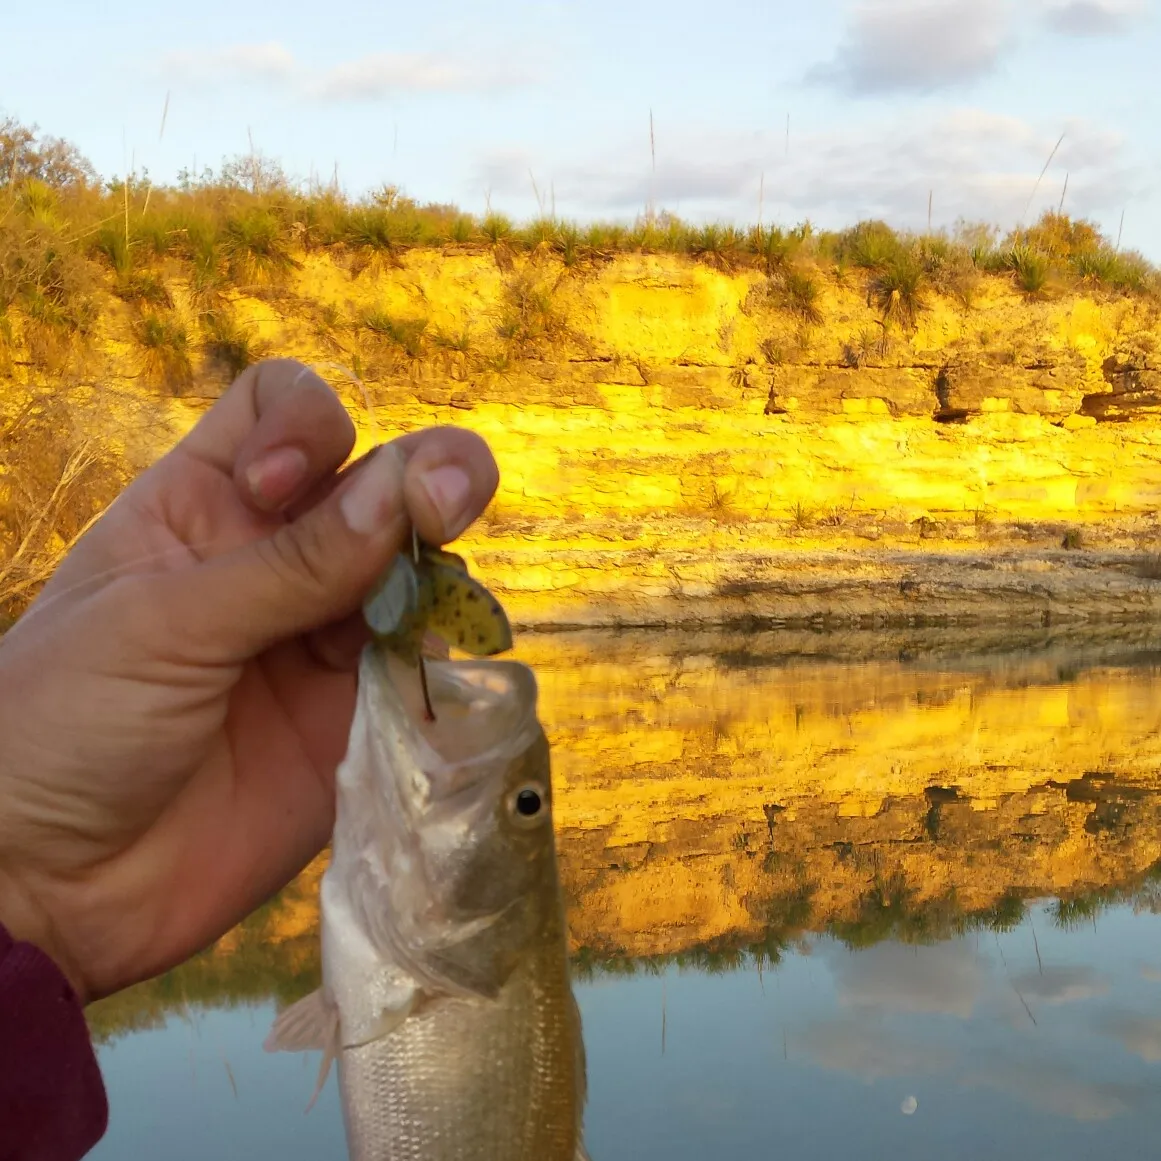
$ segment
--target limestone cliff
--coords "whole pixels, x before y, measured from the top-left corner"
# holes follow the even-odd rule
[[[231,291],[231,309],[251,349],[328,363],[323,373],[346,392],[366,446],[375,433],[362,396],[339,366],[362,376],[382,434],[435,422],[464,423],[492,441],[504,478],[489,517],[464,545],[521,625],[657,624],[755,617],[774,623],[1003,620],[1033,623],[1072,617],[1136,618],[1161,612],[1158,507],[1161,496],[1161,353],[1156,345],[1161,308],[1152,298],[1057,292],[1030,297],[999,276],[981,276],[969,304],[928,291],[913,328],[883,322],[859,272],[821,271],[810,319],[790,309],[761,271],[720,269],[679,256],[629,254],[567,267],[554,254],[459,247],[401,252],[391,263],[353,272],[326,255],[308,253],[282,283],[248,296]],[[151,385],[161,372],[134,344],[132,309],[116,301],[103,313],[88,364],[67,374],[112,393],[153,396],[178,430],[192,422],[213,392],[196,385],[168,401]],[[169,286],[178,315],[194,309],[180,279]],[[10,367],[14,382],[36,375],[18,360]]]

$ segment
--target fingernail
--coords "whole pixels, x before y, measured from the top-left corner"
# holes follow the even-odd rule
[[[309,469],[309,462],[305,453],[297,447],[283,447],[266,454],[249,467],[246,472],[246,479],[252,495],[259,505],[267,509],[275,509],[288,502],[305,479]]]
[[[340,509],[349,529],[361,535],[370,535],[386,527],[389,522],[403,514],[403,475],[405,464],[402,454],[393,445],[383,445],[376,449],[355,474],[340,499]]]
[[[471,481],[466,472],[458,465],[445,465],[428,471],[421,476],[420,481],[432,503],[441,516],[446,537],[452,540],[465,529],[470,521],[468,507],[471,491]]]

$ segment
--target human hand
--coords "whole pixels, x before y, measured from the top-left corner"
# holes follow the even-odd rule
[[[334,819],[334,772],[345,750],[355,702],[357,658],[368,636],[359,610],[364,596],[410,535],[410,519],[424,540],[437,545],[452,539],[482,512],[498,484],[497,466],[481,438],[450,426],[408,434],[336,476],[354,446],[355,428],[327,384],[296,362],[279,359],[249,368],[177,447],[132,483],[70,553],[32,607],[0,642],[0,919],[15,937],[38,944],[58,962],[85,1003],[173,967],[220,936],[288,882],[328,841]]]

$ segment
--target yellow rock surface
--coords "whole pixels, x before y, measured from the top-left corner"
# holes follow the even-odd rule
[[[458,422],[488,438],[501,465],[502,483],[488,518],[464,540],[464,548],[502,594],[516,623],[545,625],[697,620],[714,604],[727,616],[860,618],[877,609],[896,617],[1073,615],[1134,616],[1155,611],[1151,583],[1049,560],[1046,578],[1000,600],[987,585],[962,596],[967,557],[1055,551],[1069,527],[1089,550],[1147,553],[1161,547],[1155,519],[1161,492],[1161,429],[1155,422],[1161,366],[1154,352],[1158,308],[1147,300],[1066,296],[1033,301],[999,278],[985,278],[971,309],[930,293],[914,334],[892,329],[886,351],[866,344],[883,333],[858,274],[821,275],[823,322],[806,331],[768,295],[765,276],[753,271],[725,273],[677,256],[632,256],[566,269],[551,255],[502,262],[487,250],[408,251],[392,265],[354,276],[325,255],[307,253],[286,287],[260,298],[237,296],[232,308],[270,352],[305,359],[343,391],[359,426],[359,454],[376,439],[432,423]],[[98,380],[129,394],[143,390],[123,303],[104,312],[96,344],[106,358]],[[428,325],[418,355],[367,338],[356,323],[368,307]],[[957,577],[899,590],[930,553],[939,553]],[[191,396],[166,405],[178,431],[192,424],[208,403]],[[835,577],[880,583],[868,602],[835,598]],[[360,369],[374,415],[346,372]],[[522,326],[535,336],[517,350],[509,336]]]

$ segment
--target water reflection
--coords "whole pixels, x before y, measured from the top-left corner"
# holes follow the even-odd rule
[[[519,654],[537,669],[556,765],[558,842],[589,1061],[588,1147],[594,1158],[695,1158],[753,1150],[811,1157],[1088,1157],[1112,1148],[1143,1156],[1161,1127],[1161,642],[1143,630],[1117,629],[1079,640],[1047,632],[1016,642],[956,634],[578,635],[525,638]],[[260,1052],[275,1009],[318,985],[315,896],[322,862],[216,946],[175,972],[91,1008],[115,1115],[97,1158],[342,1157],[342,1134],[334,1083],[304,1119],[316,1062]]]

